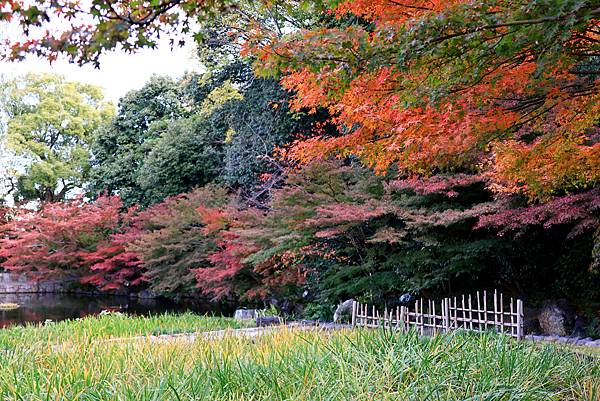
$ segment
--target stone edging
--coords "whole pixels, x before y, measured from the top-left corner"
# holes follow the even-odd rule
[[[526,335],[525,339],[536,342],[543,342],[558,343],[562,344],[582,346],[591,347],[595,347],[600,348],[600,339],[595,340],[590,337],[585,338],[575,337],[548,336],[541,335]]]

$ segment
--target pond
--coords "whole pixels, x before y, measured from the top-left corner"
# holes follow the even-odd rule
[[[32,293],[20,294],[0,294],[0,304],[7,303],[12,303],[20,305],[17,309],[9,310],[0,310],[0,328],[21,324],[41,322],[48,320],[57,321],[99,314],[102,310],[115,311],[137,315],[157,314],[167,312],[183,312],[190,311],[202,314],[210,314],[230,316],[234,310],[234,305],[215,303],[190,299],[180,302],[175,302],[164,299],[142,299],[114,296],[95,296],[71,294]]]

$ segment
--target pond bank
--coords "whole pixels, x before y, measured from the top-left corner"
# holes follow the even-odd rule
[[[98,314],[104,311],[122,312],[131,315],[155,315],[167,312],[177,313],[192,312],[200,314],[231,316],[236,306],[234,305],[207,302],[203,300],[187,299],[177,302],[166,299],[148,299],[101,295],[83,295],[68,293],[21,293],[17,294],[0,294],[0,303],[14,303],[20,305],[16,310],[0,311],[0,328],[31,323],[42,323],[49,320],[57,322],[69,319],[75,319]]]
[[[68,282],[56,280],[43,280],[45,281],[32,280],[24,275],[4,272],[0,272],[0,294],[11,294],[34,293],[55,293],[67,291],[70,287],[70,283]]]

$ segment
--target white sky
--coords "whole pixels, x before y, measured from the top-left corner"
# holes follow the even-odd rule
[[[68,79],[96,85],[104,89],[105,98],[117,105],[119,98],[131,90],[140,88],[149,80],[152,75],[166,75],[176,78],[181,76],[187,71],[198,71],[200,67],[194,56],[195,47],[192,40],[188,40],[186,46],[171,49],[167,38],[155,49],[144,49],[132,54],[121,51],[116,51],[104,54],[100,58],[100,68],[96,69],[91,65],[79,66],[60,59],[51,64],[46,60],[30,56],[22,62],[6,62],[0,61],[0,79],[8,79],[28,73],[55,73],[63,75]],[[8,170],[17,167],[18,161],[4,149],[4,145],[0,139],[0,179],[8,174]],[[0,26],[0,38],[6,33],[6,27]],[[0,194],[4,191],[0,181]]]
[[[187,71],[196,71],[200,67],[194,59],[194,47],[191,40],[187,42],[186,46],[171,49],[166,39],[157,49],[145,49],[133,54],[129,54],[122,51],[107,53],[100,57],[100,68],[97,69],[90,65],[80,67],[76,64],[70,64],[64,60],[59,60],[51,64],[47,60],[31,57],[21,62],[0,62],[0,76],[10,78],[31,72],[35,73],[50,72],[64,75],[70,80],[83,82],[97,85],[103,88],[107,99],[113,101],[116,105],[119,98],[132,89],[140,89],[152,75],[168,75],[172,77],[179,77]]]
[[[80,67],[75,64],[70,64],[64,60],[58,60],[51,65],[47,60],[31,57],[22,62],[0,62],[0,75],[9,78],[28,73],[50,72],[65,75],[68,79],[97,85],[103,88],[107,99],[113,101],[116,105],[119,98],[132,89],[139,89],[147,82],[152,75],[168,75],[177,78],[187,71],[199,70],[198,64],[194,59],[194,47],[190,44],[184,47],[171,50],[166,41],[156,49],[145,49],[133,54],[118,52],[107,53],[100,58],[100,68],[96,69],[90,65]]]

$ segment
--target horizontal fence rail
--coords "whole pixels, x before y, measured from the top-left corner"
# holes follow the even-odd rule
[[[479,291],[474,295],[445,298],[441,300],[429,300],[419,299],[409,306],[400,306],[390,309],[385,309],[382,313],[373,306],[354,302],[352,310],[352,326],[357,327],[376,328],[380,327],[405,331],[414,328],[421,334],[432,334],[460,330],[465,330],[481,332],[491,330],[501,332],[519,339],[523,339],[523,302],[519,299],[509,298],[505,300],[504,296],[496,291],[489,295],[485,290],[481,295]]]

